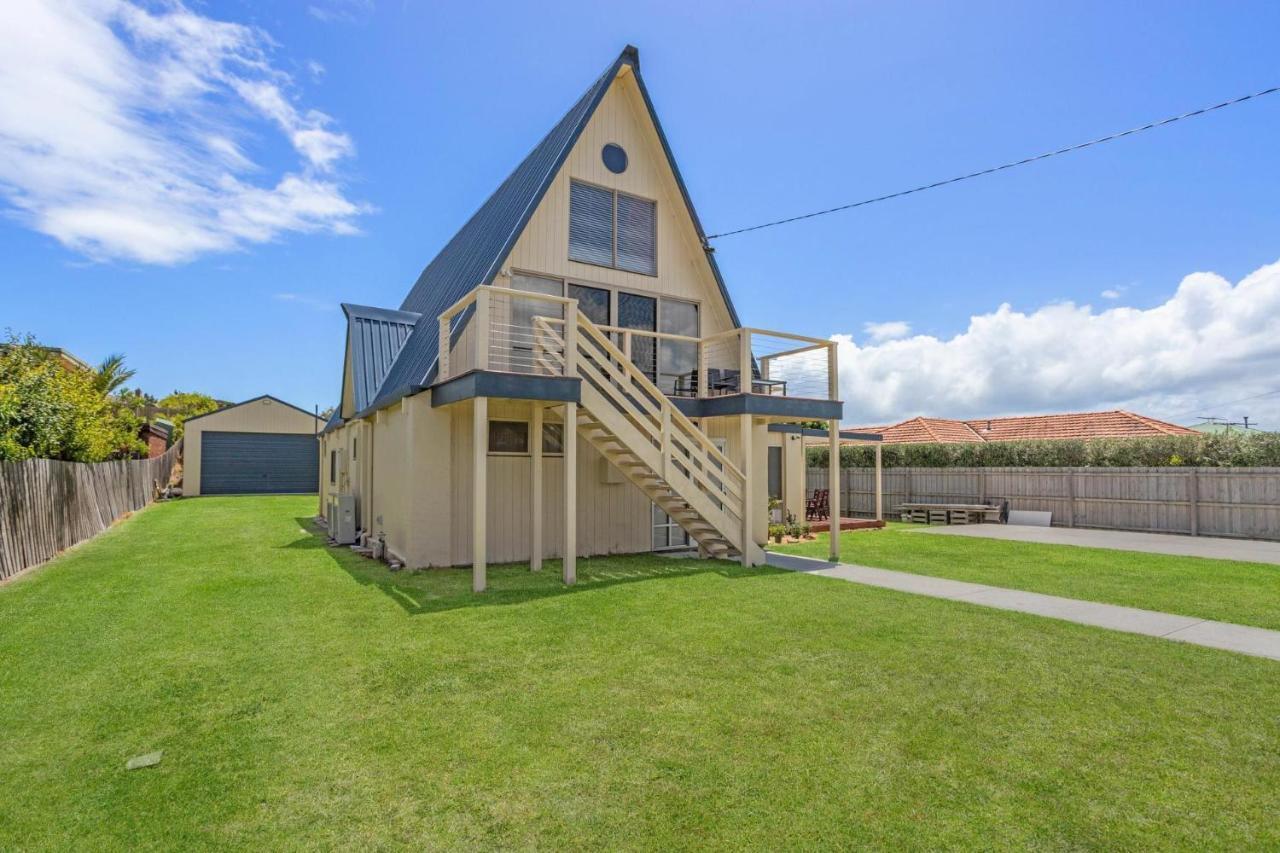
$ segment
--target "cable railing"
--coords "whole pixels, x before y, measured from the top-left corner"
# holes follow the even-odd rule
[[[703,338],[640,329],[594,324],[624,358],[667,396],[700,398],[742,394],[833,400],[837,398],[835,342],[756,328],[734,329]],[[575,299],[481,285],[439,316],[439,377],[441,381],[478,369],[541,376],[576,376],[573,347],[579,323]]]

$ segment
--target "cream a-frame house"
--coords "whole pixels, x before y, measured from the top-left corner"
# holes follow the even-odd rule
[[[428,265],[397,310],[344,304],[348,322],[340,403],[321,437],[321,513],[340,496],[353,496],[358,526],[409,567],[472,565],[474,589],[484,590],[488,562],[526,561],[537,570],[545,558],[562,558],[564,581],[574,582],[576,556],[694,547],[707,556],[761,563],[772,494],[804,518],[804,468],[799,423],[828,422],[834,447],[840,414],[834,345],[825,340],[743,327],[709,248],[640,74],[638,52],[628,46]],[[831,515],[839,518],[839,489],[832,487]]]

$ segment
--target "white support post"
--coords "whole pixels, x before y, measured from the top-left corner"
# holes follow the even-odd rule
[[[576,583],[576,557],[577,543],[576,522],[577,500],[577,404],[570,402],[565,404],[563,439],[564,495],[565,499],[564,516],[564,542],[562,562],[563,570],[563,581],[567,586]]]
[[[744,328],[740,330],[739,339],[740,352],[739,357],[739,367],[740,371],[739,382],[739,392],[745,394],[752,393],[754,385],[752,375],[751,352],[751,334],[749,329]]]
[[[451,318],[441,316],[439,320],[438,369],[440,382],[450,378],[450,328]]]
[[[486,589],[487,560],[487,467],[488,423],[488,397],[478,397],[474,400],[473,423],[473,536],[472,549],[473,591],[478,593]]]
[[[875,518],[878,522],[883,520],[883,490],[882,467],[882,446],[880,442],[876,442],[874,451],[875,459]]]
[[[477,287],[474,322],[476,346],[476,357],[475,366],[477,370],[485,370],[489,369],[490,331],[491,322],[490,313],[490,291],[487,286]]]
[[[698,344],[697,387],[695,392],[698,398],[705,398],[708,394],[707,361],[707,354],[706,350],[707,346],[705,340],[701,340]]]
[[[744,477],[741,519],[741,562],[744,567],[751,567],[749,554],[753,541],[753,520],[755,513],[754,481],[755,477],[754,454],[752,444],[752,417],[748,414],[740,415],[740,439],[743,455],[743,465],[742,469]]]
[[[531,472],[532,489],[531,498],[532,515],[531,519],[532,533],[530,565],[531,571],[541,571],[543,556],[543,445],[542,439],[544,410],[541,403],[533,402],[530,428]]]
[[[564,376],[571,377],[578,375],[576,366],[578,345],[578,300],[570,300],[565,306],[564,341],[565,350],[564,355]],[[565,430],[566,446],[570,433],[569,424],[566,420]]]
[[[838,562],[840,554],[840,523],[841,519],[840,496],[840,446],[839,421],[834,419],[829,422],[829,518],[830,524],[829,531],[830,547],[829,554],[831,562]]]
[[[827,345],[828,349],[828,391],[830,400],[839,400],[838,370],[838,351],[837,344],[833,342]]]

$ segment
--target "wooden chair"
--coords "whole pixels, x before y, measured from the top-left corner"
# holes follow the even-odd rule
[[[806,503],[806,520],[819,520],[829,518],[829,489],[815,489],[813,493]]]

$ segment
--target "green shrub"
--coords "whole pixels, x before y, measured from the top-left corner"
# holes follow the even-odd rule
[[[885,445],[882,449],[883,467],[1280,467],[1280,433],[1232,432],[1225,433],[1166,436],[1151,438],[1113,438],[1086,440],[1025,441],[954,444],[926,443]],[[874,448],[866,445],[852,445],[841,448],[841,467],[870,467],[874,465]],[[826,467],[829,449],[822,446],[807,448],[808,466]]]

